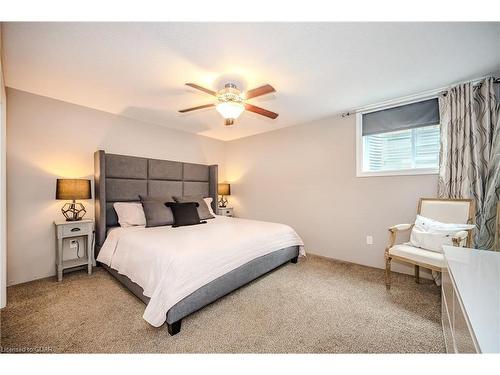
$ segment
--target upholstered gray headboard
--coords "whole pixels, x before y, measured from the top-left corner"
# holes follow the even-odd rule
[[[140,201],[139,195],[146,195],[162,197],[173,196],[179,196],[200,195],[213,198],[212,207],[216,211],[217,199],[218,165],[205,165],[173,161],[161,160],[114,154],[107,154],[102,149],[94,153],[95,186],[96,255],[104,242],[108,227],[118,226],[117,216],[113,206],[113,202]]]

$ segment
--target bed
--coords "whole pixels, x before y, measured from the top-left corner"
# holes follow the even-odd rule
[[[96,253],[98,263],[135,295],[146,304],[144,319],[157,328],[165,323],[170,336],[180,332],[182,319],[216,300],[290,261],[296,264],[299,254],[304,254],[302,241],[292,228],[282,224],[217,216],[213,219],[207,220],[207,224],[188,227],[120,228],[113,206],[113,202],[130,202],[139,201],[139,195],[166,196],[180,196],[197,195],[212,198],[212,209],[216,211],[217,194],[217,165],[205,165],[105,153],[101,149],[95,153],[95,191]]]

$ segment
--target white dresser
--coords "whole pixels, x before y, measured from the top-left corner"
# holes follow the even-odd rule
[[[447,268],[442,275],[442,323],[448,353],[500,353],[500,253],[496,252],[478,250],[448,246],[444,246],[444,251]]]

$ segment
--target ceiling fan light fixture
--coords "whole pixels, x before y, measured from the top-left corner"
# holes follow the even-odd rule
[[[242,103],[236,102],[221,102],[216,105],[216,109],[221,115],[224,119],[237,119],[242,113],[245,109],[244,105]]]
[[[206,93],[215,97],[215,102],[185,109],[179,111],[180,113],[184,113],[206,108],[214,107],[225,120],[225,125],[233,125],[236,119],[241,115],[243,111],[247,111],[255,113],[259,115],[274,119],[278,117],[277,113],[258,107],[246,102],[247,99],[250,99],[271,93],[276,91],[271,85],[267,84],[248,91],[243,95],[234,83],[227,83],[222,89],[215,91],[208,89],[193,83],[186,83],[186,85]]]

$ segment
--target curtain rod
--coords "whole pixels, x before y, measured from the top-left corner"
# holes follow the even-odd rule
[[[485,79],[491,77],[493,78],[493,84],[500,83],[500,77],[496,78],[493,74],[489,76],[483,77],[482,78],[469,81],[465,81],[463,82],[450,85],[447,89],[443,90],[439,93],[439,95],[446,96],[451,88],[454,86],[467,83],[471,83],[473,87],[478,86]]]
[[[443,87],[437,89],[424,91],[419,93],[406,96],[394,99],[384,101],[370,105],[365,106],[355,109],[341,113],[341,117],[344,118],[361,111],[366,111],[380,107],[389,106],[395,104],[407,102],[416,101],[420,99],[436,97],[441,95],[446,96],[451,87],[462,84],[468,83],[472,83],[474,86],[478,84],[483,80],[490,77],[494,77],[494,83],[500,83],[500,73],[494,73],[481,77],[468,80],[455,82]]]

